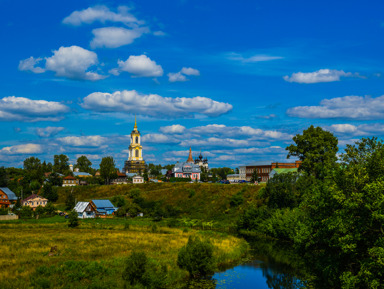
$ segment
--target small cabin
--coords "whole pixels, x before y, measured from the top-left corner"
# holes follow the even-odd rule
[[[28,197],[22,200],[21,203],[22,206],[28,206],[32,208],[34,210],[39,206],[45,207],[47,205],[48,201],[49,200],[45,198],[36,194],[33,194]]]
[[[93,200],[89,203],[91,203],[91,205],[95,207],[97,216],[102,216],[113,215],[114,213],[118,208],[114,207],[110,200]]]
[[[90,218],[95,218],[96,216],[96,209],[92,204],[91,202],[78,202],[74,208],[78,215],[78,218],[83,218],[81,219]]]

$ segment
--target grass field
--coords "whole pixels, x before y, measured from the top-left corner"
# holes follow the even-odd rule
[[[81,221],[80,227],[74,229],[68,228],[64,218],[56,216],[52,218],[34,220],[4,221],[0,223],[0,288],[123,288],[122,273],[124,269],[126,258],[133,252],[143,251],[156,262],[166,265],[168,269],[167,283],[169,288],[178,288],[182,286],[184,280],[188,277],[188,273],[178,268],[176,262],[179,249],[186,244],[188,237],[192,234],[198,234],[211,240],[215,247],[214,255],[217,268],[240,261],[246,254],[248,250],[248,245],[244,240],[222,233],[207,231],[199,231],[188,229],[178,229],[159,226],[153,226],[150,220],[141,219],[131,220],[129,226],[125,225],[126,221],[122,219],[92,219]]]

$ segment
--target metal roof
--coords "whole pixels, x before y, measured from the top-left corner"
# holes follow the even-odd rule
[[[92,201],[95,205],[98,210],[100,209],[98,208],[114,208],[114,207],[110,200],[92,200]]]
[[[78,202],[74,208],[74,210],[78,213],[83,213],[87,207],[89,203],[90,202]]]
[[[92,176],[92,175],[86,172],[73,172],[74,176]]]
[[[246,167],[253,166],[271,166],[273,162],[274,161],[259,161],[251,163],[245,165]]]
[[[17,200],[17,197],[14,192],[12,192],[9,188],[5,187],[0,187],[0,190],[4,192],[8,197],[8,200],[12,201]]]
[[[290,173],[297,172],[298,170],[298,168],[275,168],[271,171],[275,171],[277,174],[284,173]]]
[[[193,163],[183,162],[185,163],[176,163],[175,167],[173,169],[173,173],[201,173],[201,171],[200,166]]]

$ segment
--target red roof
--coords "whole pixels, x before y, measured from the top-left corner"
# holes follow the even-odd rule
[[[76,178],[71,176],[68,176],[63,179],[65,180],[76,180]]]
[[[29,200],[32,199],[37,198],[35,197],[45,198],[36,194],[33,194],[28,197],[22,200],[21,203],[25,203],[24,202]]]

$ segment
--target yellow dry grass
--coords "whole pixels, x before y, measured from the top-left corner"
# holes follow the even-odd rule
[[[61,224],[12,224],[0,225],[0,287],[11,288],[29,288],[31,278],[35,273],[37,268],[43,266],[59,266],[67,261],[98,261],[103,262],[109,266],[121,267],[113,271],[116,276],[108,277],[121,279],[121,273],[124,268],[124,258],[128,256],[134,251],[143,251],[149,257],[157,260],[168,267],[174,279],[182,279],[187,277],[187,272],[180,270],[177,266],[176,262],[179,249],[187,243],[189,235],[199,233],[195,231],[184,232],[180,229],[160,228],[158,233],[153,233],[149,227],[131,226],[127,231],[119,226],[108,229],[94,229],[90,223],[75,229],[67,228],[65,223]],[[210,232],[209,237],[215,246],[215,255],[219,264],[228,263],[238,260],[246,252],[247,248],[245,241],[231,236]],[[53,256],[49,256],[51,248],[57,246],[57,253]]]

